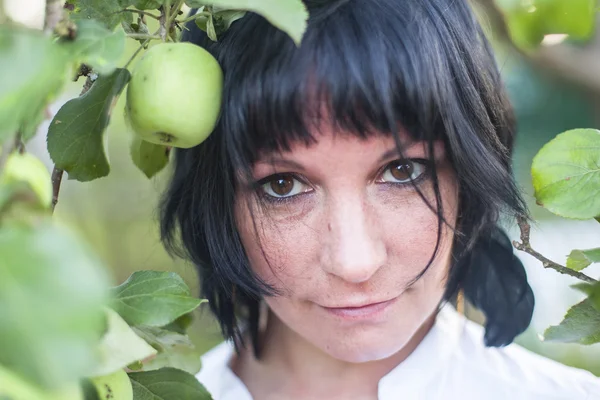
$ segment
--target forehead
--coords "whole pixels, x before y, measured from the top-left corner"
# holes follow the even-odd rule
[[[405,132],[400,130],[396,138],[389,134],[373,134],[366,137],[361,137],[351,134],[341,134],[330,127],[326,129],[320,129],[318,134],[313,135],[314,141],[307,143],[296,141],[290,144],[288,148],[261,152],[254,164],[256,166],[277,164],[301,167],[303,169],[313,167],[336,167],[340,165],[354,165],[361,166],[382,163],[401,158],[426,158],[430,159],[439,158],[444,155],[444,144],[440,141],[431,143],[431,148],[429,142],[415,140]]]

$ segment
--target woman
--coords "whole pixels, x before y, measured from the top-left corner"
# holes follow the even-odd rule
[[[261,17],[250,13],[236,22],[214,44],[193,27],[185,39],[206,47],[220,62],[225,74],[223,110],[217,127],[209,139],[197,147],[176,152],[175,171],[161,207],[162,239],[171,252],[192,261],[198,267],[203,291],[227,341],[205,355],[199,378],[217,400],[284,399],[600,399],[600,384],[591,374],[570,368],[532,354],[509,343],[530,323],[534,301],[524,270],[498,223],[500,216],[526,216],[525,205],[513,181],[510,163],[515,125],[491,50],[465,0],[306,0],[310,23],[300,48]],[[451,304],[459,290],[486,315],[485,331],[456,312]]]

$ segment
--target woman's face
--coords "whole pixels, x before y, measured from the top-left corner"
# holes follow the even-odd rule
[[[409,286],[412,281],[428,264],[436,246],[438,219],[409,181],[411,176],[431,205],[436,205],[425,144],[417,142],[407,144],[403,155],[410,161],[399,161],[393,137],[375,136],[365,140],[349,135],[335,135],[331,129],[320,129],[317,143],[307,146],[297,143],[290,151],[266,154],[254,165],[253,175],[260,188],[239,190],[236,212],[238,228],[252,268],[261,278],[281,291],[281,295],[266,298],[267,304],[288,331],[336,359],[351,362],[371,361],[388,357],[402,349],[416,332],[431,316],[442,298],[450,259],[453,233],[449,227],[443,226],[438,254],[424,276]],[[455,224],[458,202],[457,182],[441,143],[436,143],[434,155],[445,219],[451,224]],[[262,196],[263,204],[259,205],[255,196]]]

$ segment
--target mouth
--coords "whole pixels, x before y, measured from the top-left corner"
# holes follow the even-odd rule
[[[367,304],[358,306],[330,307],[321,306],[325,311],[334,316],[339,318],[351,320],[357,320],[374,319],[380,316],[396,301],[398,297],[389,300]]]

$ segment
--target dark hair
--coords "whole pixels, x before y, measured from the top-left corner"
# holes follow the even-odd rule
[[[489,43],[465,0],[305,0],[311,18],[300,48],[286,35],[257,14],[249,13],[235,23],[213,43],[191,22],[183,39],[204,47],[216,57],[225,72],[222,112],[215,130],[205,142],[191,149],[177,149],[174,153],[174,173],[161,203],[161,239],[171,255],[189,259],[199,270],[202,293],[219,322],[225,337],[241,341],[240,327],[248,326],[256,352],[259,299],[275,292],[252,272],[233,218],[238,171],[248,172],[259,151],[285,149],[295,142],[314,143],[310,125],[322,105],[324,114],[345,133],[365,137],[374,133],[394,135],[401,150],[395,126],[399,121],[413,139],[426,141],[443,140],[459,184],[460,206],[451,267],[444,300],[451,300],[462,287],[467,298],[486,314],[486,345],[499,346],[509,343],[530,324],[534,298],[523,268],[504,233],[497,226],[500,215],[526,216],[526,207],[513,180],[510,162],[516,125]],[[438,214],[438,245],[442,223],[442,213],[436,173],[432,172],[437,204],[429,206]],[[316,99],[319,107],[308,108]]]

